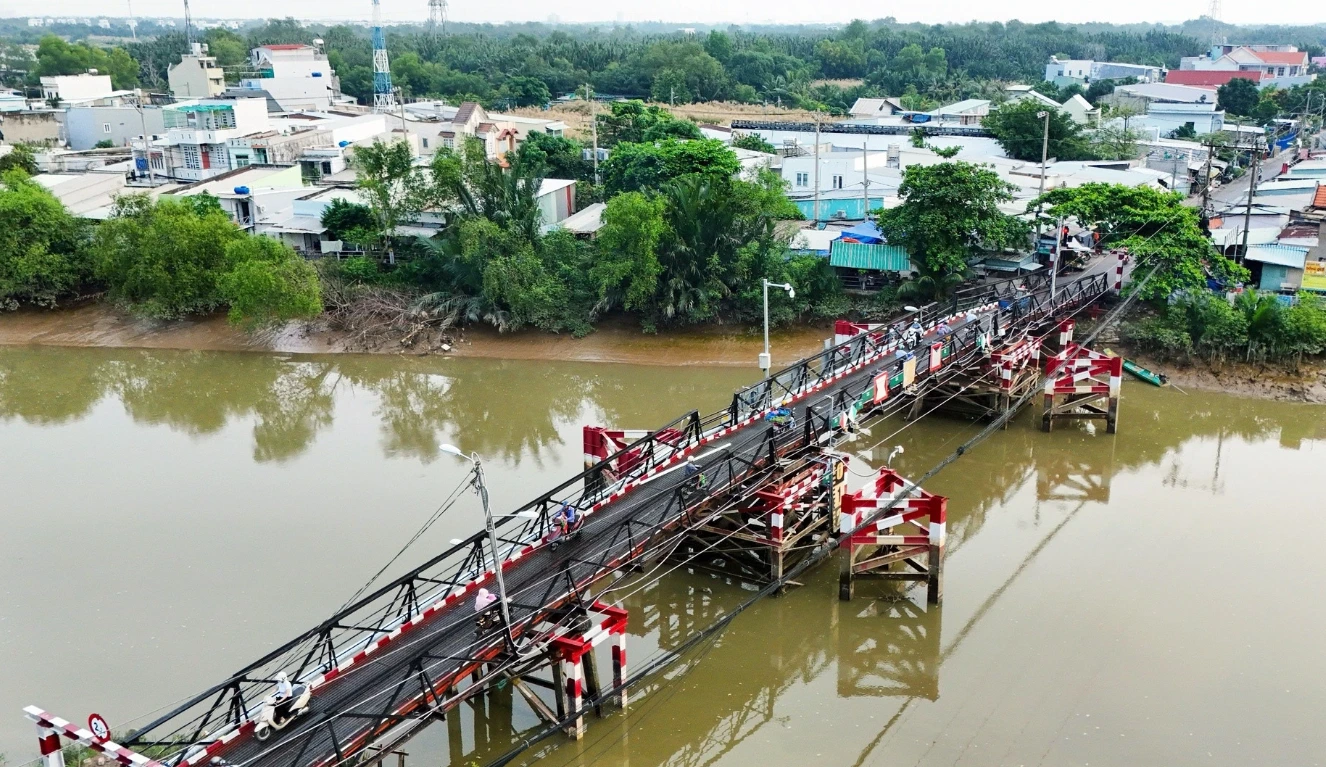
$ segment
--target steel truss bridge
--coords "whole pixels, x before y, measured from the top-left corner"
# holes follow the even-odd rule
[[[188,767],[205,763],[231,767],[326,767],[377,758],[430,722],[502,681],[539,683],[531,672],[551,666],[557,686],[567,683],[550,647],[578,643],[582,653],[609,633],[624,632],[625,618],[595,623],[608,608],[593,601],[593,587],[644,562],[675,555],[694,534],[723,529],[722,521],[735,509],[790,475],[807,476],[833,459],[825,451],[841,439],[856,414],[870,415],[871,392],[879,378],[893,380],[910,370],[905,397],[917,396],[952,372],[978,365],[992,341],[1026,335],[1109,294],[1110,276],[1097,272],[1061,286],[1053,298],[1046,288],[1020,292],[1009,283],[961,293],[943,305],[931,304],[889,326],[854,336],[735,393],[728,407],[707,415],[693,410],[654,430],[499,520],[497,558],[484,531],[474,533],[148,723],[121,743],[100,740],[85,729],[34,706],[25,711],[36,722],[47,767],[62,767],[61,737],[104,752],[127,767]],[[260,706],[279,671],[314,687],[310,711],[263,742],[252,735]],[[502,627],[476,631],[473,595],[494,580],[495,559],[501,563],[509,597],[510,639]],[[543,542],[562,503],[572,504],[587,517],[579,535],[558,547]],[[923,343],[910,353],[898,348],[901,331],[915,320],[928,330]],[[779,406],[796,409],[796,428],[775,430],[764,417]],[[702,491],[685,479],[680,463],[695,456],[709,482]],[[624,645],[622,652],[611,692],[624,693]],[[605,687],[590,674],[589,691],[599,705]],[[580,703],[581,680],[576,677],[573,701]],[[559,689],[559,716],[584,712],[563,708]]]

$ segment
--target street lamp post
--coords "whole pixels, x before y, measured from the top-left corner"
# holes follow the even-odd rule
[[[1036,237],[1035,246],[1038,251],[1041,233],[1041,204],[1040,200],[1045,194],[1046,167],[1048,158],[1048,137],[1050,118],[1050,112],[1046,110],[1037,113],[1037,117],[1043,119],[1044,123],[1042,150],[1040,169],[1040,179],[1038,201],[1036,216]]]
[[[769,330],[769,287],[776,287],[785,290],[790,298],[795,298],[795,290],[791,284],[773,283],[767,279],[763,279],[763,288],[764,330],[764,351],[759,356],[759,366],[767,377],[771,369],[771,360]]]
[[[481,461],[477,453],[467,455],[454,445],[441,445],[440,450],[471,462],[474,474],[473,484],[480,498],[485,520],[486,531],[492,553],[495,579],[498,590],[498,600],[506,637],[511,647],[515,646],[500,555],[494,521],[489,505],[489,497],[485,482]]]

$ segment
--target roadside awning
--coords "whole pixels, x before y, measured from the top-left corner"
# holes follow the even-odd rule
[[[896,246],[853,243],[837,240],[832,243],[830,258],[830,265],[836,267],[851,268],[878,271],[901,272],[911,271],[912,267],[909,256],[903,248]]]
[[[1244,259],[1269,264],[1298,269],[1303,269],[1305,265],[1307,249],[1280,245],[1250,245]]]
[[[843,239],[853,240],[858,243],[875,245],[885,243],[882,234],[878,228],[872,221],[866,220],[852,227],[842,231],[841,235]]]

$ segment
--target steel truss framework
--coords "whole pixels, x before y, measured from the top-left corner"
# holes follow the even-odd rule
[[[474,634],[469,617],[450,618],[454,607],[490,580],[496,563],[520,573],[519,562],[544,549],[553,511],[568,502],[587,514],[585,545],[555,558],[532,582],[527,579],[511,606],[513,635],[527,648],[549,641],[534,628],[567,604],[583,601],[594,582],[628,563],[672,547],[678,530],[711,524],[728,509],[718,499],[742,498],[759,490],[783,461],[807,460],[841,434],[851,415],[870,410],[874,379],[901,376],[906,364],[915,364],[917,386],[933,380],[937,371],[971,359],[984,337],[1001,338],[1089,301],[1107,292],[1106,275],[1096,275],[1064,286],[1053,300],[1040,292],[1004,299],[995,291],[957,296],[951,304],[927,306],[885,330],[861,334],[735,393],[727,409],[706,415],[691,410],[533,500],[499,522],[497,558],[485,545],[485,532],[478,531],[146,724],[122,745],[129,753],[151,752],[167,767],[193,766],[238,747],[251,732],[257,705],[279,670],[318,689],[349,673],[371,674],[385,686],[370,705],[334,687],[314,698],[326,708],[309,714],[293,736],[260,752],[264,764],[297,766],[335,764],[357,754],[391,728],[444,713],[482,690],[482,683],[461,690],[460,681],[477,671],[501,675],[511,651],[502,637],[452,644],[446,650],[434,637]],[[703,494],[686,493],[683,483],[651,482],[701,445],[727,440],[728,447],[702,467],[710,482]],[[899,330],[915,320],[931,328],[947,315],[955,329],[936,349],[921,350],[911,363],[896,350]],[[781,433],[747,429],[772,408],[796,403],[804,406],[797,429]],[[629,495],[641,499],[598,524],[594,514]],[[444,624],[430,634],[420,627],[431,620]]]

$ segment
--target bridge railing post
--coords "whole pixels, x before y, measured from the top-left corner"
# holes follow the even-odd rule
[[[39,723],[37,727],[37,732],[41,757],[42,767],[66,767],[63,753],[58,732]]]

